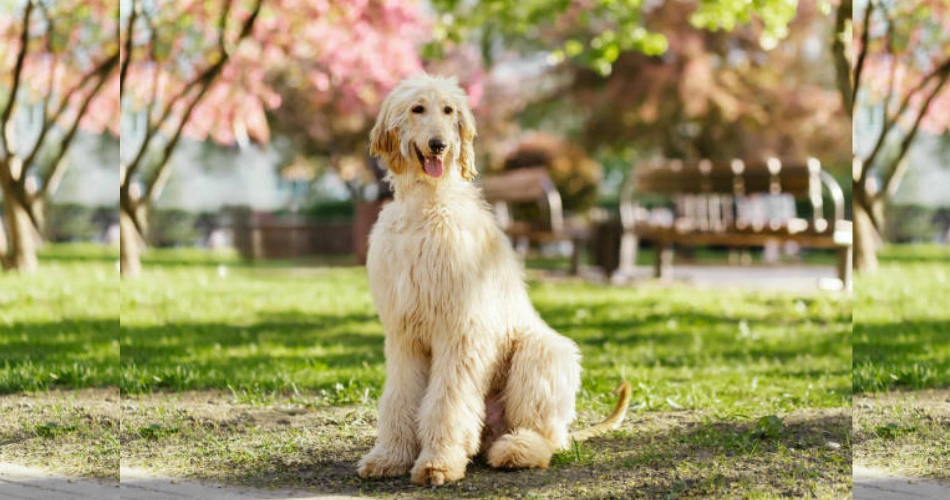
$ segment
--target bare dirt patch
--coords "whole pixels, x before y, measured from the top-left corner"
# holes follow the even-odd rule
[[[70,475],[118,479],[119,467],[119,389],[90,389],[73,391],[55,391],[0,396],[0,460],[41,467]]]
[[[376,410],[370,405],[342,407],[314,407],[299,399],[283,399],[264,406],[238,404],[219,391],[124,397],[122,403],[122,465],[152,469],[170,475],[204,478],[257,487],[310,488],[326,492],[381,495],[389,497],[590,498],[724,498],[758,496],[838,498],[850,494],[851,453],[850,444],[851,416],[848,408],[803,410],[771,419],[719,419],[702,412],[649,412],[632,414],[620,430],[557,455],[551,469],[510,472],[495,471],[476,459],[462,482],[437,489],[413,487],[406,477],[374,481],[360,480],[355,474],[355,462],[373,445]],[[582,415],[580,426],[600,415]]]
[[[926,390],[922,391],[869,394],[855,396],[853,410],[855,462],[864,465],[885,468],[892,471],[918,477],[950,478],[950,390]]]

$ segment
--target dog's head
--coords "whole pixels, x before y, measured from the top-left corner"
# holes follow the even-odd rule
[[[370,153],[385,160],[393,175],[406,175],[430,180],[441,179],[445,174],[454,175],[456,170],[463,179],[470,180],[477,175],[473,145],[476,132],[474,121],[465,92],[460,88],[454,78],[421,75],[404,80],[395,87],[385,100],[370,136]]]

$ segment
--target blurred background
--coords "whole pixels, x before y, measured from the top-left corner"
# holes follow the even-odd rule
[[[21,72],[6,73],[1,85],[8,110],[12,89],[18,93],[8,121],[17,132],[6,148],[27,167],[5,166],[18,185],[4,189],[7,268],[32,268],[31,247],[21,240],[115,242],[124,233],[123,274],[140,273],[139,254],[147,247],[234,249],[245,259],[300,258],[334,255],[360,260],[368,229],[389,189],[381,180],[385,168],[366,155],[366,137],[385,92],[406,75],[421,71],[454,75],[468,92],[479,123],[478,155],[483,177],[526,166],[546,167],[562,201],[566,218],[616,217],[621,188],[638,162],[655,157],[712,160],[817,157],[850,197],[850,121],[838,85],[835,56],[849,53],[834,37],[847,34],[835,1],[763,2],[754,6],[723,6],[713,2],[525,2],[510,8],[503,2],[290,1],[168,2],[87,2],[78,10],[60,2],[34,1]],[[936,166],[923,151],[911,157],[921,165],[894,203],[896,209],[915,214],[915,227],[895,228],[888,237],[938,240],[946,231],[946,215],[921,179]],[[16,68],[26,2],[5,3],[3,59],[5,67]],[[26,206],[34,228],[11,229],[18,205]],[[546,255],[569,255],[571,241],[541,246]],[[121,185],[118,195],[110,182],[119,162]],[[932,149],[946,143],[937,136],[926,143]]]
[[[874,46],[852,58],[851,2],[779,0],[744,6],[711,2],[524,2],[511,9],[502,2],[282,1],[161,2],[123,0],[86,2],[78,9],[56,1],[5,1],[2,31],[3,91],[3,249],[5,268],[31,270],[43,241],[117,243],[124,233],[122,274],[137,275],[145,248],[233,249],[245,260],[328,257],[334,262],[361,262],[367,232],[389,190],[382,179],[386,168],[366,155],[366,136],[385,93],[404,76],[421,71],[454,75],[468,92],[480,126],[477,150],[483,178],[525,167],[544,167],[561,199],[565,218],[575,227],[617,218],[622,190],[639,162],[655,158],[730,160],[817,158],[842,188],[847,219],[851,219],[852,173],[867,165],[856,177],[861,213],[870,213],[868,231],[858,220],[856,267],[874,269],[874,255],[883,240],[947,242],[949,219],[946,193],[948,144],[943,95],[931,102],[912,90],[934,63],[900,54],[939,54],[940,43],[925,44],[927,27],[870,19],[907,36],[906,43]],[[584,263],[596,263],[606,239],[526,242],[548,256],[569,256],[572,244],[584,245]],[[940,1],[883,14],[898,19],[939,19]],[[517,212],[537,228],[543,218],[523,202]],[[855,105],[854,152],[852,156],[849,115]],[[775,261],[776,252],[755,253],[754,258]],[[916,129],[913,110],[929,115]],[[672,206],[668,217],[682,218],[683,207]],[[114,189],[115,163],[119,164],[120,190]],[[782,252],[799,259],[796,247]]]

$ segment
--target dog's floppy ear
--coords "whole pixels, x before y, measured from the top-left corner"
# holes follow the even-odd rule
[[[371,155],[382,158],[390,170],[395,174],[400,174],[405,170],[407,163],[400,153],[398,130],[393,124],[394,121],[391,116],[393,109],[388,97],[383,103],[375,124],[370,133],[370,146],[369,151]]]
[[[469,180],[474,179],[478,172],[475,166],[474,140],[477,134],[474,117],[466,102],[464,102],[458,107],[459,111],[459,123],[458,123],[461,146],[459,154],[459,160],[461,167],[461,174],[464,179]]]

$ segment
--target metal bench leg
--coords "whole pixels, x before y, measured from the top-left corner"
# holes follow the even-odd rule
[[[655,278],[664,280],[672,278],[672,269],[674,253],[673,245],[669,244],[657,243],[657,253],[655,261],[655,265],[654,274]]]
[[[849,245],[850,246],[841,247],[838,251],[838,255],[837,270],[838,276],[842,283],[843,290],[849,290],[852,288],[853,264],[853,247]]]
[[[577,276],[579,273],[579,267],[580,253],[583,246],[584,240],[583,238],[576,238],[572,239],[572,246],[573,244],[571,259],[569,273],[572,276]]]
[[[638,238],[633,233],[624,233],[621,237],[619,263],[617,274],[626,277],[632,276],[635,269],[639,242]]]

